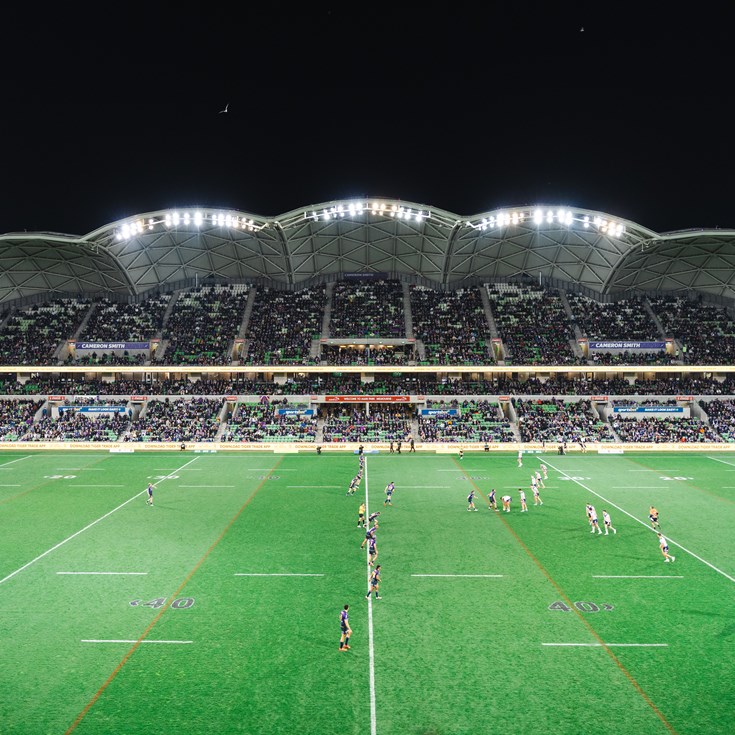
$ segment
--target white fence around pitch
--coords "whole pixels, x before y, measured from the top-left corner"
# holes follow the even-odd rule
[[[357,452],[362,445],[365,453],[389,453],[390,443],[361,443],[337,442],[318,444],[311,442],[144,442],[36,441],[30,442],[0,442],[0,451],[69,451],[90,450],[123,453],[161,451],[198,452],[202,453],[271,452],[276,454],[313,453],[319,448],[322,453]],[[530,454],[542,453],[549,455],[558,454],[558,443],[523,443],[415,442],[415,450],[422,453],[455,454],[461,449],[466,452],[487,452],[516,454],[520,451]],[[696,442],[654,443],[626,443],[614,442],[596,443],[588,442],[584,449],[587,453],[612,454],[631,452],[735,452],[735,443]],[[582,454],[583,448],[577,443],[568,443],[564,454]],[[401,453],[409,454],[410,444],[403,442]]]

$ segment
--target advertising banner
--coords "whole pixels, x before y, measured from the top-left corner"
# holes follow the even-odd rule
[[[76,342],[76,350],[94,350],[98,351],[113,350],[146,350],[150,348],[150,342]]]
[[[327,395],[323,397],[325,402],[364,403],[378,403],[411,402],[411,397],[406,395],[386,395],[382,396],[378,395]]]
[[[628,341],[623,340],[619,341],[589,341],[589,350],[644,350],[653,351],[664,350],[666,346],[665,342],[651,341],[653,342],[637,341]]]

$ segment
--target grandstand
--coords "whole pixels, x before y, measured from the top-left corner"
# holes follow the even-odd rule
[[[127,441],[223,441],[238,445],[274,438],[330,444],[371,439],[378,445],[400,434],[416,436],[423,444],[536,442],[563,436],[552,416],[574,417],[571,433],[595,442],[693,438],[715,444],[730,441],[707,419],[708,404],[733,394],[735,257],[734,232],[694,230],[661,234],[605,213],[567,208],[520,208],[465,216],[406,202],[367,199],[337,202],[292,211],[274,218],[204,209],[154,212],[112,223],[84,236],[18,233],[0,235],[0,355],[1,391],[10,400],[41,400],[34,436],[74,441],[90,435]],[[615,398],[675,397],[683,416],[667,418],[702,422],[704,431],[624,430],[631,417],[611,419]],[[100,413],[94,418],[62,417],[53,411],[56,396],[111,396],[122,400],[126,421]],[[216,402],[202,426],[172,428],[151,418],[173,397]],[[480,422],[482,431],[440,429],[420,412],[439,400],[465,402],[462,423]],[[261,397],[287,396],[312,412],[306,425],[260,406]],[[350,404],[359,431],[343,432],[336,407]],[[367,422],[370,405],[382,407]]]

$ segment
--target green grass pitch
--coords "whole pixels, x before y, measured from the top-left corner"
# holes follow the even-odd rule
[[[169,735],[174,734],[453,735],[554,733],[722,735],[731,733],[735,691],[735,461],[726,454],[526,455],[520,469],[514,454],[370,455],[358,494],[346,497],[348,483],[359,467],[355,454],[10,453],[0,455],[0,732],[4,735]],[[356,511],[366,498],[369,511],[381,510],[378,544],[382,600],[366,600],[368,568]],[[617,535],[591,534],[584,511],[587,502],[610,512]],[[655,505],[676,562],[665,563],[648,520],[648,506]],[[534,506],[529,477],[543,460],[550,470],[539,506]],[[339,652],[339,611],[350,604],[351,651]],[[485,497],[490,488],[512,496],[511,513],[489,511]],[[392,507],[384,507],[384,486],[391,480],[397,484]],[[478,489],[477,512],[466,511],[470,489]],[[530,511],[521,514],[518,487],[526,490]],[[155,483],[153,508],[145,504],[146,483]]]

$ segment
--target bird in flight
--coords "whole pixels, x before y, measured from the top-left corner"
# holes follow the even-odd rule
[[[218,114],[224,113],[228,113],[229,103],[227,103],[224,109],[220,110]]]

